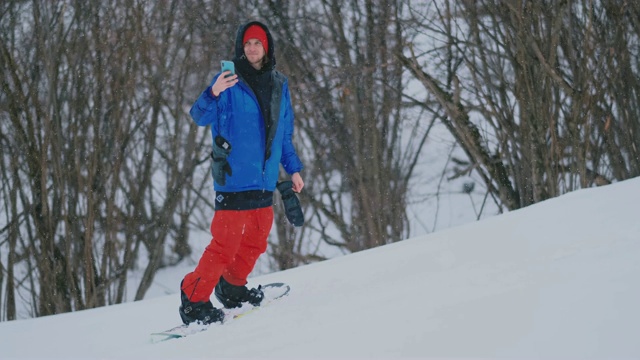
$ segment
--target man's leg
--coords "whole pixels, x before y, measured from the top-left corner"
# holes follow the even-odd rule
[[[182,290],[191,302],[209,301],[214,288],[225,269],[232,263],[240,247],[248,211],[223,210],[219,210],[215,212],[211,227],[212,240],[205,250],[197,266],[194,271],[186,275],[182,283]]]
[[[246,285],[248,276],[253,269],[260,255],[266,251],[268,236],[272,227],[274,215],[272,206],[248,211],[249,215],[239,248],[233,262],[227,266],[222,275],[226,281],[233,285],[240,286]]]

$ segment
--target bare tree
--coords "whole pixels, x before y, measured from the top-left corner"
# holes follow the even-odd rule
[[[136,286],[135,299],[141,299],[149,287],[157,270],[177,262],[189,254],[188,237],[193,224],[191,216],[209,205],[204,189],[209,189],[207,133],[196,128],[189,119],[188,108],[212,74],[211,57],[221,57],[210,44],[226,39],[210,31],[211,24],[224,16],[211,5],[178,1],[56,2],[8,2],[0,5],[0,87],[0,140],[3,178],[0,184],[3,203],[0,231],[7,240],[0,245],[7,262],[2,261],[2,282],[6,296],[0,300],[6,319],[16,319],[16,291],[32,301],[31,315],[39,316],[121,302],[126,300],[130,270],[142,269],[143,279]]]
[[[304,253],[297,252],[306,247],[294,245],[314,237],[342,252],[353,252],[401,240],[408,234],[406,210],[407,184],[413,172],[417,156],[425,143],[428,127],[412,120],[403,110],[402,89],[406,84],[402,76],[402,67],[393,56],[404,44],[400,29],[401,1],[321,1],[310,3],[271,1],[260,13],[271,22],[280,51],[278,62],[289,76],[299,129],[298,137],[306,165],[305,175],[310,181],[302,196],[308,220],[305,230],[296,239],[279,229],[279,244],[296,254],[280,254],[290,266],[322,258],[321,246],[307,246]],[[289,244],[282,244],[283,236]]]
[[[634,24],[637,14],[637,6],[616,7],[611,1],[558,2],[446,1],[441,5],[431,4],[428,12],[418,7],[414,8],[414,24],[410,31],[418,30],[436,39],[435,52],[422,51],[419,44],[410,45],[399,53],[399,58],[411,72],[437,100],[447,117],[443,120],[471,161],[470,171],[477,172],[502,205],[509,209],[523,207],[578,188],[605,184],[639,175],[637,121],[629,121],[628,114],[636,114],[639,108],[623,99],[635,99],[636,81],[620,81],[621,68],[629,79],[637,79],[636,69],[628,61],[638,34]],[[621,62],[619,68],[612,66],[611,55]],[[428,18],[423,14],[436,14]]]

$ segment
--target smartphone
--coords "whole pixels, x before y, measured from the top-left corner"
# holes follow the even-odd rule
[[[225,60],[221,61],[221,72],[230,71],[230,75],[227,76],[235,75],[235,67],[233,62],[232,61],[228,61]]]

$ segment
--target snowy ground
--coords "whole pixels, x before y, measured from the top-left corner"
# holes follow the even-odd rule
[[[273,357],[312,358],[398,357],[621,358],[640,358],[640,220],[640,178],[605,187],[578,191],[517,211],[394,244],[287,271],[251,278],[251,285],[283,280],[293,286],[289,297],[245,317],[187,338],[151,345],[149,333],[179,324],[177,294],[93,310],[36,319],[0,323],[0,358],[66,358],[100,359],[115,358],[155,359],[162,358]]]

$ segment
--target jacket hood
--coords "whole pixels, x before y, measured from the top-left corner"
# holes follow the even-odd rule
[[[271,67],[274,67],[276,63],[275,54],[275,43],[269,30],[266,25],[258,21],[250,21],[250,22],[240,25],[237,32],[235,46],[235,59],[238,60],[244,58],[244,50],[243,37],[245,32],[249,26],[254,25],[258,25],[263,28],[266,34],[268,43],[268,48],[267,57],[269,58]]]

